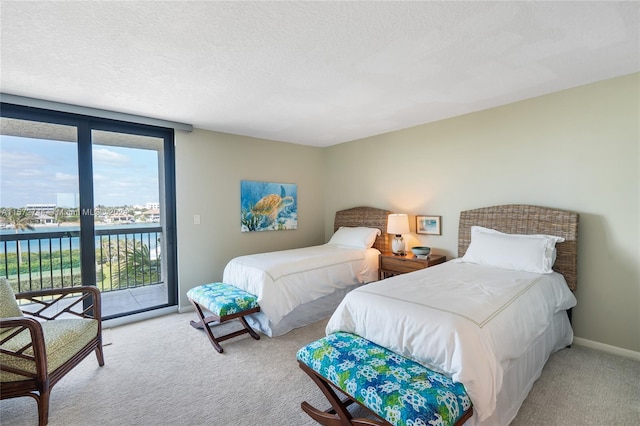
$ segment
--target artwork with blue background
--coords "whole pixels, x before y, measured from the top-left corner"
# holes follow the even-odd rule
[[[293,184],[255,181],[241,181],[241,232],[297,229],[297,185]]]

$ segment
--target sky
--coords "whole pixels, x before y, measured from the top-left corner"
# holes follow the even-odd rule
[[[27,204],[56,204],[60,207],[78,207],[78,185],[77,144],[72,142],[65,142],[0,135],[0,207],[23,207]],[[149,202],[159,202],[158,180],[158,151],[100,145],[93,145],[94,204],[103,206],[144,205]]]

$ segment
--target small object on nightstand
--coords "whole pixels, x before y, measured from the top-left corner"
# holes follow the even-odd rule
[[[412,253],[417,257],[422,259],[426,259],[429,255],[431,251],[431,247],[421,246],[416,246],[411,248]]]
[[[425,258],[421,258],[411,254],[404,257],[400,257],[392,253],[388,252],[379,254],[379,279],[383,279],[392,276],[415,271],[446,262],[446,256],[432,253]]]

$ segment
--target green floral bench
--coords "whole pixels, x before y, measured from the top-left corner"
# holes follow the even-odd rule
[[[229,284],[217,282],[203,285],[190,289],[186,295],[194,307],[200,321],[190,321],[191,326],[200,329],[204,329],[211,343],[220,354],[224,351],[219,342],[247,333],[257,340],[261,338],[248,324],[243,316],[261,311],[255,296]],[[215,322],[220,323],[237,318],[245,328],[219,337],[215,337],[210,327],[210,323]],[[209,311],[211,315],[206,316],[204,311]]]
[[[327,425],[425,425],[462,425],[472,414],[472,404],[462,384],[453,382],[449,377],[442,375],[354,334],[338,332],[311,343],[298,351],[297,358],[300,366],[318,385],[332,405],[333,409],[323,412],[304,401],[301,408],[320,424]],[[376,415],[377,419],[354,418],[346,407],[355,401]],[[334,391],[335,387],[348,397],[342,401]]]

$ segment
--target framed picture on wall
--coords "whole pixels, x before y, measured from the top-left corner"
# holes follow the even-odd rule
[[[441,216],[416,215],[416,231],[418,234],[441,235]]]
[[[252,181],[242,180],[241,185],[241,232],[247,232],[297,229],[297,185],[287,183]]]

